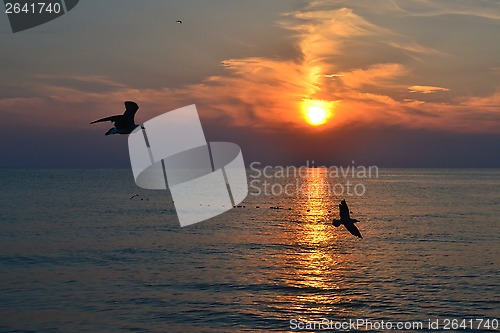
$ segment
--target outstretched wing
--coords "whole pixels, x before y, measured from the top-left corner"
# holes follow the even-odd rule
[[[126,120],[130,125],[134,125],[135,124],[134,119],[136,113],[139,108],[138,104],[132,101],[127,101],[123,104],[125,104],[126,109],[123,115]]]
[[[350,217],[349,209],[348,208],[347,204],[345,200],[343,200],[342,200],[340,205],[339,203],[340,217],[342,219],[349,219]]]
[[[108,121],[115,122],[121,119],[122,117],[122,115],[113,115],[115,116],[111,116],[107,117],[91,122],[91,124]]]
[[[346,228],[351,234],[360,238],[364,238],[361,235],[360,231],[357,228],[353,223],[344,223],[344,225]]]

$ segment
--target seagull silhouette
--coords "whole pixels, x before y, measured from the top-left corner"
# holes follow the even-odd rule
[[[102,122],[110,121],[114,123],[114,127],[108,130],[104,135],[119,134],[129,134],[140,125],[135,124],[134,117],[139,107],[135,102],[131,101],[127,101],[124,103],[126,109],[123,115],[116,115],[107,117],[91,122],[91,124]]]
[[[354,224],[354,223],[359,222],[358,220],[350,218],[350,213],[347,204],[345,200],[342,200],[340,204],[339,205],[340,216],[340,220],[336,220],[336,219],[333,220],[333,224],[335,227],[339,227],[342,223],[348,231],[353,235],[358,237],[362,239],[363,238],[360,232]]]

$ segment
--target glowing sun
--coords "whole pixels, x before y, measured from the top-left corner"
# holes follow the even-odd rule
[[[319,126],[325,124],[332,116],[333,102],[324,101],[320,100],[306,100],[302,102],[302,108],[304,113],[305,119],[310,125],[315,126]]]

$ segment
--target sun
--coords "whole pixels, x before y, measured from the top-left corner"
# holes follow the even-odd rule
[[[302,103],[302,108],[304,115],[305,119],[310,125],[315,126],[319,126],[325,124],[332,116],[332,110],[334,102],[325,101],[321,100],[304,100]]]
[[[324,124],[327,120],[328,114],[327,110],[321,107],[312,106],[307,108],[307,120],[310,124],[315,126]]]

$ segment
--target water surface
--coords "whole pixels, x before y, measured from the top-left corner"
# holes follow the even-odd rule
[[[330,179],[320,172],[299,180],[308,189],[294,196],[248,196],[243,205],[208,221],[185,228],[179,227],[171,197],[166,192],[137,189],[129,170],[4,170],[0,173],[0,332],[195,332],[290,331],[290,319],[340,321],[360,318],[397,321],[426,321],[430,318],[499,318],[499,263],[500,170],[415,170],[381,169],[379,177],[360,180],[366,188],[365,196],[348,196],[347,200],[364,238],[360,241],[342,227],[334,228],[330,220],[337,216],[340,197],[328,192],[325,184],[344,180]],[[283,186],[294,179],[274,179]]]

